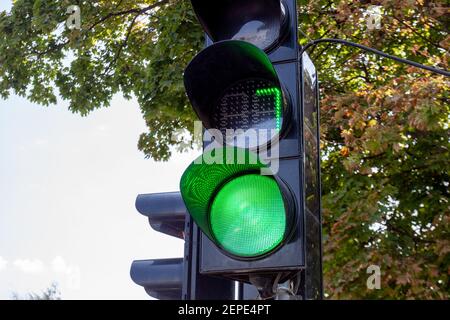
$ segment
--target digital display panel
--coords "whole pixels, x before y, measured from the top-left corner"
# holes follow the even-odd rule
[[[219,100],[212,114],[213,127],[220,130],[225,138],[226,130],[236,130],[240,129],[244,131],[251,129],[255,130],[259,134],[260,129],[267,132],[267,139],[264,141],[258,141],[255,145],[261,145],[266,143],[279,133],[283,124],[283,98],[281,88],[268,80],[262,79],[246,79],[246,80],[238,82],[227,88]],[[249,147],[248,143],[247,145],[235,145],[239,147]],[[254,147],[255,143],[250,141],[250,147]]]

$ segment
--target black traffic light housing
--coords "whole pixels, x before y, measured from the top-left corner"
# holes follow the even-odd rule
[[[245,153],[254,154],[268,167],[257,168],[239,164],[221,167],[228,173],[221,172],[212,166],[193,169],[195,163],[188,168],[181,180],[181,193],[165,193],[137,196],[136,207],[139,212],[148,217],[150,224],[155,230],[185,240],[185,250],[183,258],[134,261],[130,271],[132,279],[144,288],[149,295],[161,299],[233,299],[237,296],[241,299],[256,299],[253,284],[262,298],[286,298],[285,294],[277,294],[278,287],[288,288],[288,298],[316,299],[322,297],[321,259],[320,172],[318,152],[318,81],[314,66],[306,54],[300,56],[297,38],[296,0],[217,0],[191,0],[194,9],[207,34],[206,48],[194,59],[185,71],[185,86],[195,111],[206,128],[205,136],[216,128],[251,129],[255,125],[258,130],[270,128],[277,130],[277,135],[265,144],[243,145]],[[242,177],[257,177],[255,169],[273,171],[265,181],[278,193],[278,205],[286,224],[281,227],[282,240],[262,254],[258,252],[250,257],[230,254],[229,249],[220,246],[215,235],[208,228],[212,226],[210,213],[222,187]],[[204,140],[204,150],[217,150],[217,141]],[[251,192],[260,191],[255,185],[249,184]],[[279,161],[279,167],[267,169],[275,161]],[[201,220],[197,214],[199,208],[204,211]],[[234,279],[241,282],[237,293]],[[227,199],[235,202],[235,193]],[[204,192],[206,183],[210,184],[208,192]],[[222,207],[218,206],[218,214],[222,216]],[[236,183],[237,191],[241,192],[241,185]],[[274,204],[271,197],[265,204]],[[225,140],[225,144],[237,142]],[[222,140],[220,147],[225,146]]]
[[[226,109],[220,101],[225,92],[241,81],[252,79],[263,79],[280,87],[283,98],[283,122],[278,142],[268,144],[268,153],[263,156],[268,162],[279,159],[279,170],[273,175],[281,188],[286,188],[292,197],[295,210],[292,233],[281,246],[269,254],[253,259],[244,259],[232,256],[223,250],[208,230],[208,220],[199,224],[203,232],[194,224],[193,237],[199,244],[199,270],[201,274],[217,276],[254,284],[263,296],[270,296],[270,292],[266,292],[275,282],[279,283],[291,279],[296,279],[295,294],[305,299],[316,299],[322,297],[321,258],[321,235],[319,159],[318,106],[318,80],[314,66],[306,54],[300,56],[300,47],[297,40],[296,0],[268,1],[257,0],[221,1],[192,0],[193,7],[207,35],[206,47],[188,66],[185,73],[185,88],[194,109],[206,129],[217,129],[224,124],[230,125],[229,120],[218,125],[217,114],[227,117],[227,113],[233,111],[243,118],[248,112],[248,107],[241,102],[234,102],[233,108]],[[192,199],[182,177],[181,192],[189,210]],[[204,149],[209,150],[217,141],[204,141]],[[241,295],[248,298],[248,292],[243,288]],[[214,171],[205,167],[205,176]],[[244,168],[235,177],[246,173]],[[202,184],[201,177],[196,183]],[[266,39],[260,38],[264,32]],[[189,167],[187,171],[196,171]],[[257,33],[249,34],[252,30]],[[255,152],[261,151],[256,147]]]
[[[161,300],[180,300],[182,297],[182,289],[184,273],[184,258],[176,258],[174,259],[157,259],[133,261],[130,271],[130,275],[134,282],[144,288],[148,295]],[[179,192],[171,192],[169,193],[145,194],[137,196],[135,205],[138,212],[147,217],[151,226],[154,230],[177,238],[184,239],[185,225],[186,209]]]
[[[143,287],[149,296],[153,297],[160,300],[181,300],[182,296],[183,272],[184,263],[183,258],[177,258],[173,259],[163,259],[143,260],[133,261],[130,272],[131,277],[135,283]]]

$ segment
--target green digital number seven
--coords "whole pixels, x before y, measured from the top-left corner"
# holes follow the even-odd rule
[[[276,128],[278,131],[281,129],[282,113],[282,98],[281,91],[279,88],[275,87],[270,87],[272,88],[257,89],[256,91],[256,95],[259,96],[270,96],[270,95],[274,96],[275,109],[276,121]]]

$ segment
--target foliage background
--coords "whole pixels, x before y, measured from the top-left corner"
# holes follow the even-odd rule
[[[320,72],[321,88],[321,137],[322,157],[324,261],[325,290],[327,297],[334,299],[382,298],[387,299],[448,299],[450,267],[449,141],[450,108],[448,79],[339,45],[323,44],[310,50],[310,54]],[[61,0],[15,0],[11,12],[0,12],[0,95],[5,99],[12,93],[27,97],[30,101],[44,105],[56,104],[59,98],[69,101],[71,111],[84,116],[96,108],[108,107],[113,95],[120,92],[127,98],[136,97],[148,128],[140,137],[138,147],[146,156],[159,160],[168,160],[173,152],[186,150],[186,143],[171,141],[172,134],[179,129],[193,130],[194,115],[184,93],[182,75],[185,67],[203,45],[203,36],[188,0],[103,0],[93,1]],[[298,0],[298,10],[302,45],[310,39],[329,37],[351,40],[405,58],[448,70],[450,38],[448,31],[450,7],[443,1],[409,0],[350,1],[338,0]],[[364,14],[369,5],[382,5],[384,13],[380,30],[368,30]],[[82,12],[82,29],[70,31],[65,27],[66,9],[70,4],[79,4]],[[382,267],[381,290],[368,290],[366,286],[366,268],[374,264]]]

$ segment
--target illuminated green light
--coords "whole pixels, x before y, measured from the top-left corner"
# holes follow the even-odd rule
[[[276,87],[270,87],[272,88],[268,88],[260,89],[256,90],[256,95],[259,96],[266,96],[273,95],[274,97],[276,121],[276,128],[278,131],[281,130],[282,112],[282,94],[280,89]]]
[[[211,205],[210,218],[210,226],[215,239],[222,248],[232,254],[242,257],[255,257],[268,253],[277,247],[285,239],[286,223],[286,212],[282,195],[279,186],[273,178],[256,174],[248,174],[231,180],[219,190]]]

